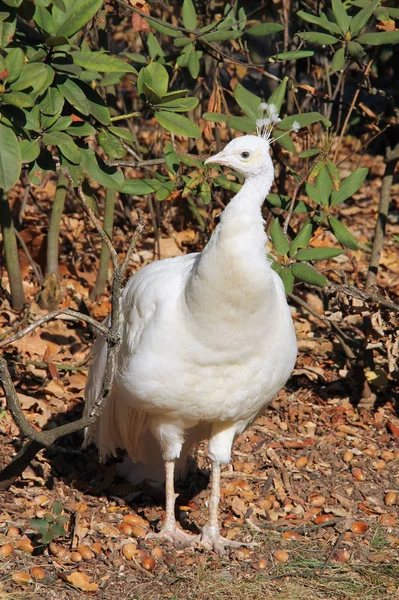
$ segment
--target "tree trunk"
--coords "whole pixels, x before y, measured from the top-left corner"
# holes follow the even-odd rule
[[[381,255],[383,248],[387,218],[391,196],[391,190],[395,168],[399,158],[399,142],[393,149],[387,148],[385,161],[386,165],[381,189],[377,220],[373,245],[368,271],[366,283],[366,289],[369,289],[375,285]]]
[[[58,178],[57,188],[52,208],[48,233],[47,238],[47,246],[46,275],[55,274],[59,279],[59,272],[58,268],[59,258],[59,241],[60,223],[64,208],[66,195],[68,187],[68,181],[63,173],[60,171]]]
[[[1,189],[0,204],[0,223],[3,236],[3,243],[6,267],[8,272],[10,284],[12,303],[13,308],[20,311],[25,303],[25,297],[22,280],[19,260],[17,242],[10,208],[7,193]]]
[[[110,258],[110,254],[107,247],[103,242],[100,257],[99,268],[95,285],[90,295],[91,300],[97,300],[103,292],[107,282]],[[106,190],[103,227],[105,232],[112,241],[113,221],[114,217],[115,199],[116,194],[114,190],[107,188]]]

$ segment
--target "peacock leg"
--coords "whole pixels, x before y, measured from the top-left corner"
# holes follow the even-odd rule
[[[175,517],[175,502],[177,495],[174,490],[174,478],[175,460],[165,460],[165,469],[166,479],[165,483],[166,501],[166,517],[160,532],[150,532],[146,537],[146,539],[150,539],[167,540],[180,545],[187,545],[191,543],[196,536],[187,533],[178,527]]]

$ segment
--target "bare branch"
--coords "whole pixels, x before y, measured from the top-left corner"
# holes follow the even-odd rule
[[[32,323],[21,331],[6,339],[0,342],[0,348],[1,348],[13,342],[23,338],[26,335],[45,323],[54,319],[63,314],[67,315],[76,320],[81,320],[88,323],[101,332],[104,337],[114,339],[108,328],[104,326],[93,318],[89,316],[74,310],[61,308],[51,312]]]
[[[119,264],[117,252],[113,246],[111,241],[109,237],[104,230],[99,220],[94,213],[87,202],[86,198],[83,192],[81,185],[75,186],[72,178],[68,170],[69,169],[63,169],[64,174],[71,183],[74,188],[81,203],[86,213],[90,218],[102,240],[105,243],[109,250],[112,262],[114,269],[117,269]]]

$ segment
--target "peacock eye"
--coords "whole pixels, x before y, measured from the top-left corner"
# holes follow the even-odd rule
[[[241,158],[246,159],[248,159],[250,155],[251,154],[247,151],[245,151],[241,153]]]

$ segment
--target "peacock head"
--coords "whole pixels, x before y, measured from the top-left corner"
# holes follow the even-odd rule
[[[219,164],[231,168],[247,178],[255,177],[260,175],[265,176],[269,175],[272,180],[274,176],[274,169],[269,150],[269,141],[261,137],[253,135],[247,135],[234,139],[219,153],[208,158],[204,164]]]

